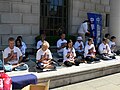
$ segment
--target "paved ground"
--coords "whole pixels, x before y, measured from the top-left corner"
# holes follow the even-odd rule
[[[51,89],[54,90],[120,90],[120,73],[116,73],[118,74],[115,74],[103,77],[95,79],[89,80],[90,81],[85,81],[83,82],[70,85],[61,87],[59,88]]]

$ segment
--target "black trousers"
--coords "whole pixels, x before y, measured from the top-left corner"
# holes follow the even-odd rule
[[[99,61],[100,59],[96,57],[97,58],[90,57],[92,56],[88,56],[84,59],[88,62]]]
[[[84,52],[80,52],[76,51],[76,57],[81,56],[83,60],[84,56]]]
[[[77,59],[73,62],[75,63],[73,63],[69,61],[65,61],[64,63],[67,67],[71,67],[73,65],[79,66],[80,62],[81,61]]]

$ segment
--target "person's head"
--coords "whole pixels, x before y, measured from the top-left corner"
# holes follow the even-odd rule
[[[41,39],[43,42],[46,38],[46,35],[45,34],[41,34]]]
[[[108,41],[107,38],[103,38],[102,41],[105,45],[109,42]]]
[[[20,39],[16,39],[15,44],[16,47],[21,47],[22,45],[22,43]]]
[[[81,36],[79,36],[78,38],[77,36],[77,41],[80,42],[83,40]]]
[[[90,20],[86,20],[82,23],[86,23],[86,21],[89,26],[91,23],[91,21]]]
[[[116,37],[114,36],[112,36],[111,39],[111,41],[115,42],[116,41]]]
[[[17,39],[20,39],[22,42],[22,36],[18,36]]]
[[[93,40],[94,39],[90,38],[88,40],[88,45],[89,45],[93,44]]]
[[[110,39],[110,34],[108,32],[106,35],[105,33],[105,38]]]
[[[65,39],[65,33],[63,33],[59,36],[61,36],[61,39]]]
[[[73,44],[72,40],[68,40],[67,43],[67,50],[69,48],[73,48]]]
[[[44,41],[42,45],[42,50],[45,51],[49,48],[49,43],[46,41]]]
[[[14,48],[14,38],[12,37],[11,36],[8,40],[9,48],[12,49]]]

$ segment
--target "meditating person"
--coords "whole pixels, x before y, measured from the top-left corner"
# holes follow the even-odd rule
[[[108,44],[108,39],[107,38],[103,38],[102,42],[99,46],[99,50],[98,48],[99,52],[99,53],[101,57],[101,59],[106,60],[116,59],[115,58],[114,54],[112,54],[111,50]]]
[[[112,36],[110,41],[109,44],[111,51],[113,54],[118,55],[120,54],[120,50],[118,48],[117,50],[116,41],[116,37],[114,36]]]
[[[88,44],[85,46],[84,57],[87,62],[88,63],[92,63],[94,61],[99,61],[100,59],[96,57],[96,53],[95,46],[94,46],[92,38],[89,38],[88,40]]]
[[[21,62],[23,58],[22,55],[23,57],[22,53],[18,47],[14,46],[15,42],[14,43],[14,38],[12,37],[11,36],[8,40],[8,42],[9,46],[4,50],[3,55],[4,61],[6,65],[8,63],[12,65],[21,63]]]
[[[110,39],[110,35],[111,34],[107,33],[105,35],[106,40],[107,38],[107,42],[109,45]]]
[[[52,55],[50,50],[49,49],[49,43],[46,41],[44,41],[41,48],[37,51],[36,56],[37,64],[37,68],[42,70],[45,69],[55,69],[55,67],[52,63],[51,58],[52,60]]]
[[[26,52],[26,50],[24,46],[23,47],[22,43],[20,39],[16,39],[15,42],[15,46],[19,48],[21,51],[23,56],[23,60],[21,61],[28,61],[29,60],[28,55]]]
[[[76,59],[75,60],[76,55],[75,50],[73,47],[73,43],[72,40],[70,40],[67,42],[67,46],[64,48],[63,53],[63,62],[65,66],[69,67],[73,65],[79,66],[80,62],[80,60]]]
[[[44,41],[45,41],[46,35],[45,34],[41,34],[41,38],[37,43],[37,48],[36,46],[37,50],[41,48]]]
[[[27,48],[27,46],[25,42],[23,42],[23,40],[22,36],[18,36],[17,39],[20,39],[22,43],[22,45],[26,50]]]
[[[76,53],[77,58],[79,56],[81,56],[83,59],[84,54],[83,56],[84,50],[84,44],[82,40],[82,37],[78,36],[80,37],[77,37],[77,41],[75,42],[74,46]]]
[[[59,57],[63,57],[63,50],[66,46],[67,40],[65,40],[65,34],[63,32],[60,36],[62,37],[57,41],[57,53]]]

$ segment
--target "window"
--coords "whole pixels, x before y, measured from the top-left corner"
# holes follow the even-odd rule
[[[59,35],[60,31],[63,32],[67,33],[68,27],[68,16],[67,18],[68,14],[68,0],[41,0],[40,7],[41,11],[40,9],[40,33],[45,33],[47,35]]]

